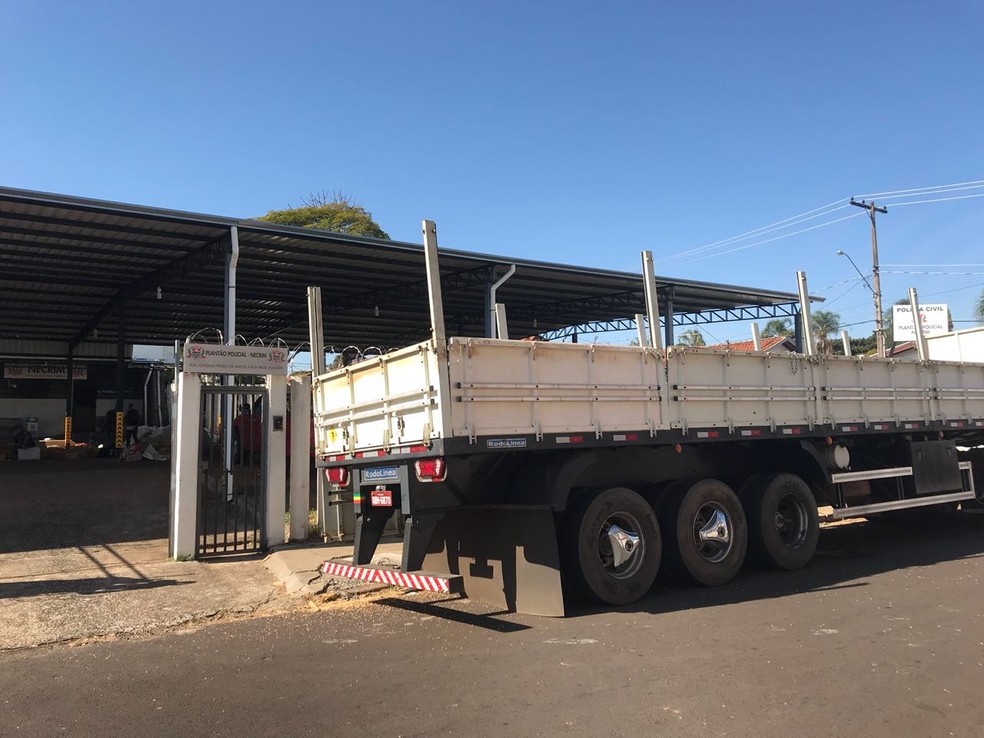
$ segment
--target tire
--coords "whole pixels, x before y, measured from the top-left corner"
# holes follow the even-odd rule
[[[643,597],[651,588],[659,569],[662,553],[662,538],[655,513],[645,499],[633,490],[617,487],[582,496],[568,511],[568,518],[564,530],[564,560],[568,583],[574,592],[609,605],[626,605]],[[620,550],[616,533],[628,534],[632,539],[623,539]],[[629,556],[619,564],[614,561],[620,552]]]
[[[672,485],[666,492],[669,498],[664,509],[663,526],[666,537],[666,558],[681,580],[705,586],[718,586],[731,581],[742,567],[748,544],[748,530],[743,508],[736,494],[724,483],[712,478]]]
[[[765,566],[783,570],[795,570],[803,567],[811,560],[816,550],[819,534],[819,520],[815,498],[808,486],[800,477],[789,473],[776,473],[762,475],[752,478],[743,490],[743,499],[747,515],[750,538],[750,548],[755,559]]]

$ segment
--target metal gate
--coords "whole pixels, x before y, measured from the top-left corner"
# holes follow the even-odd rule
[[[267,390],[260,386],[203,386],[201,397],[202,428],[199,455],[198,496],[198,539],[196,557],[204,557],[256,553],[265,547],[266,460],[262,445],[267,431]],[[231,416],[231,429],[225,425]]]

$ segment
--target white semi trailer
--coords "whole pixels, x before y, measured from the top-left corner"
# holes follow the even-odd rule
[[[648,299],[648,334],[640,327],[643,347],[444,336],[435,225],[423,222],[432,320],[432,339],[317,376],[313,384],[317,460],[334,492],[351,493],[357,515],[354,562],[325,562],[325,573],[424,589],[465,592],[470,596],[534,614],[563,615],[565,596],[583,595],[616,606],[636,601],[649,590],[662,566],[699,585],[720,585],[734,578],[747,555],[770,567],[793,570],[809,563],[819,537],[818,505],[831,507],[835,518],[972,503],[975,499],[974,470],[957,449],[984,443],[984,364],[826,356],[805,353],[773,354],[657,346],[659,320],[654,300]],[[404,516],[404,554],[399,572],[369,566],[384,527],[394,514]],[[647,295],[654,295],[652,270],[645,270]],[[802,279],[801,307],[809,310]]]

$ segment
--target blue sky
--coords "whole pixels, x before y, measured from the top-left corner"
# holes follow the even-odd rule
[[[654,250],[659,275],[794,290],[796,269],[807,270],[812,291],[825,295],[855,336],[871,333],[871,296],[837,248],[849,252],[863,271],[870,271],[870,236],[864,212],[840,206],[851,196],[984,180],[981,79],[984,75],[984,3],[871,2],[863,5],[783,2],[458,3],[60,2],[0,0],[0,185],[227,215],[252,216],[293,203],[314,190],[342,190],[369,209],[393,238],[418,242],[421,218],[435,219],[443,246],[637,271],[640,249]],[[948,302],[956,321],[971,320],[973,302],[984,287],[984,198],[894,207],[878,218],[885,304],[916,286],[924,302]],[[817,218],[688,255],[678,255],[831,203]],[[708,341],[746,338],[746,325],[717,323],[708,329]],[[946,198],[984,193],[974,188],[943,193]],[[822,227],[765,243],[759,242],[817,225]],[[960,272],[943,276],[895,272]]]

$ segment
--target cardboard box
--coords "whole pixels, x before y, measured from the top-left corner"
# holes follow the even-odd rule
[[[32,447],[34,448],[22,449],[17,449],[17,457],[18,461],[31,460],[40,460],[40,447]]]

